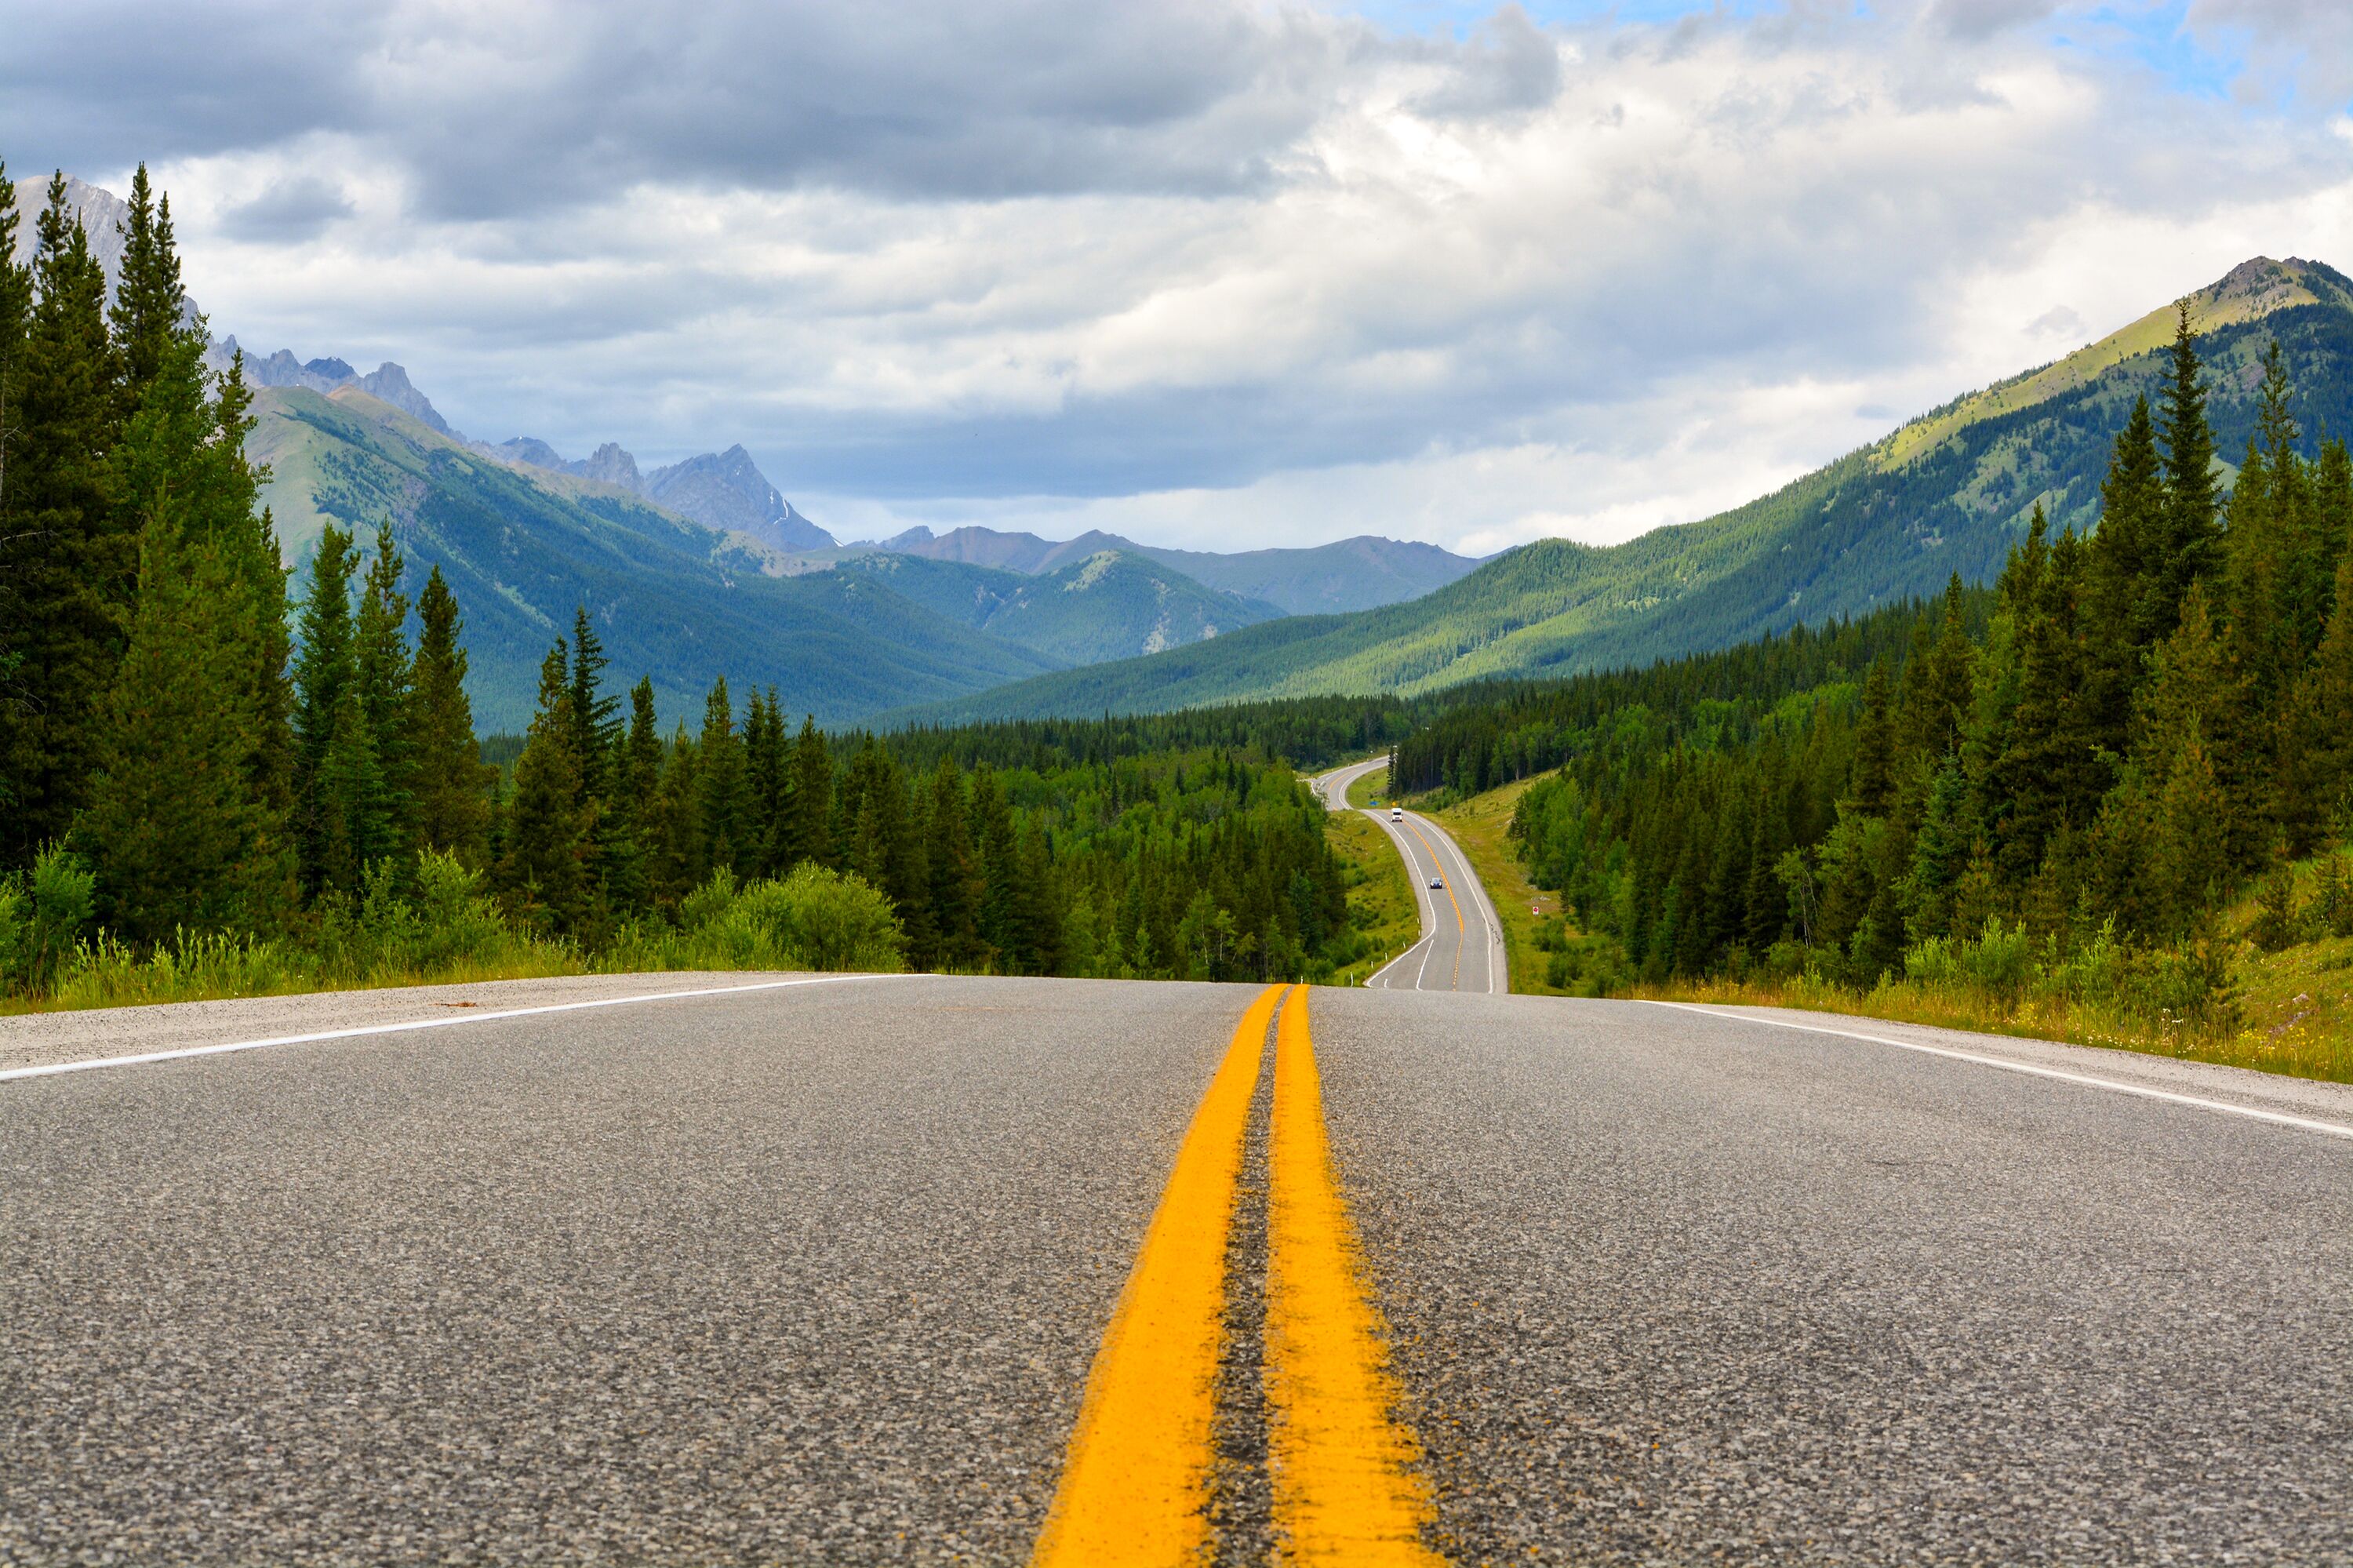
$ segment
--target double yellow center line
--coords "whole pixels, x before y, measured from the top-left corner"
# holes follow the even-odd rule
[[[1274,1526],[1285,1563],[1423,1566],[1442,1562],[1421,1540],[1433,1513],[1414,1437],[1396,1417],[1397,1388],[1387,1363],[1382,1321],[1361,1266],[1355,1230],[1335,1179],[1308,1019],[1307,987],[1273,986],[1248,1009],[1194,1118],[1095,1361],[1054,1502],[1032,1558],[1034,1568],[1109,1564],[1176,1568],[1207,1562],[1218,1369],[1223,1344],[1226,1256],[1249,1118],[1269,1026],[1280,1004],[1271,1130],[1264,1367]]]

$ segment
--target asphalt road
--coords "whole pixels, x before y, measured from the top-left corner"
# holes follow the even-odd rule
[[[1115,1302],[1254,988],[915,977],[870,980],[513,1018],[0,1081],[0,1561],[92,1562],[1023,1562],[1039,1533]],[[1323,1119],[1430,1500],[1423,1547],[1451,1562],[2341,1563],[2353,1558],[2353,1094],[2159,1061],[1838,1020],[1701,1014],[1646,1004],[1354,990],[1311,993]],[[1218,1542],[1227,1562],[1264,1549],[1266,1420],[1251,1425],[1266,1252],[1268,1080],[1260,1078],[1236,1188],[1220,1411]],[[2216,1105],[2186,1104],[1905,1047],[1958,1048]]]
[[[1500,994],[1510,991],[1501,923],[1482,884],[1452,838],[1432,818],[1408,810],[1396,821],[1386,809],[1364,812],[1381,825],[1403,856],[1419,901],[1422,939],[1365,982],[1370,988]],[[1347,787],[1366,773],[1387,767],[1386,759],[1375,758],[1323,774],[1314,781],[1330,810],[1345,810]]]

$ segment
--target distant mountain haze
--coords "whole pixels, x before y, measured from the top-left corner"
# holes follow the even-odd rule
[[[836,569],[872,578],[950,619],[1070,666],[1132,657],[1201,641],[1283,615],[1276,606],[1210,588],[1134,550],[1105,548],[1034,573],[881,550],[843,559]]]
[[[1162,548],[1093,530],[1067,541],[1050,541],[1035,535],[965,525],[941,535],[921,525],[868,548],[1026,573],[1044,573],[1107,550],[1130,552],[1160,562],[1203,585],[1274,606],[1288,615],[1365,609],[1414,599],[1469,574],[1480,562],[1426,544],[1361,535],[1314,547],[1266,549],[1230,554]]]
[[[1714,649],[1937,591],[1954,572],[1975,583],[1993,577],[2040,503],[2056,529],[2095,527],[2111,444],[2137,396],[2156,397],[2177,313],[2169,303],[2085,349],[1929,412],[1878,441],[1740,509],[1604,548],[1552,539],[1520,547],[1418,600],[1344,615],[1287,620],[1166,653],[1050,675],[1014,687],[891,715],[923,722],[1158,711],[1250,696],[1424,692],[1481,677],[1571,673]],[[2187,300],[2201,344],[2224,482],[2253,434],[2262,354],[2277,338],[2294,374],[2293,412],[2308,439],[2353,429],[2353,281],[2318,261],[2255,258]]]

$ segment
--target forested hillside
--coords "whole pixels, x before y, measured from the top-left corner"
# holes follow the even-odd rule
[[[531,713],[539,657],[578,605],[587,605],[617,658],[651,675],[664,713],[692,713],[712,679],[723,673],[777,685],[789,706],[842,724],[912,700],[970,691],[1059,667],[1063,662],[1016,647],[927,610],[878,583],[829,574],[771,577],[772,556],[753,539],[701,527],[617,486],[563,474],[524,471],[485,456],[350,387],[328,395],[298,387],[258,393],[250,455],[271,471],[267,493],[289,559],[306,562],[328,523],[371,539],[377,523],[389,522],[403,551],[421,570],[439,568],[470,609],[474,694],[487,724],[519,729]]]
[[[1866,991],[1888,976],[2021,990],[2030,984],[2180,1021],[2227,1001],[2218,915],[2241,888],[2264,887],[2257,943],[2281,947],[2353,927],[2352,867],[2335,853],[2353,829],[2353,471],[2343,440],[2313,440],[2301,424],[2284,348],[2267,351],[2232,493],[2220,495],[2206,378],[2186,316],[2169,350],[2158,408],[2128,406],[2110,447],[2100,528],[2089,536],[2035,514],[1990,593],[1951,582],[1944,599],[1645,671],[1531,690],[1442,716],[1397,748],[1395,773],[1406,789],[1468,790],[1557,768],[1520,798],[1514,827],[1538,885],[1559,890],[1582,942],[1563,931],[1552,980],[1603,990],[1638,980],[1802,972]],[[2289,865],[2321,853],[2306,895]]]
[[[1997,573],[2039,504],[2058,525],[2085,530],[2095,521],[2109,439],[2137,397],[2155,395],[2166,373],[2170,305],[2073,356],[1915,420],[1881,441],[1735,512],[1603,549],[1551,540],[1519,548],[1411,604],[1255,628],[1208,646],[1057,674],[921,709],[920,716],[944,720],[1158,710],[1251,695],[1427,691],[1480,677],[1611,669],[1716,647],[1933,593],[1953,574],[1978,583]],[[2184,302],[2200,328],[2212,383],[2211,415],[2221,451],[2234,458],[2257,426],[2263,355],[2276,338],[2295,372],[2287,411],[2305,429],[2353,429],[2353,284],[2318,262],[2256,260]]]

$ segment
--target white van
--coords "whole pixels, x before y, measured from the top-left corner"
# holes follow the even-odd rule
[[[1394,822],[1400,822],[1404,820],[1401,807],[1392,806],[1390,820]]]

